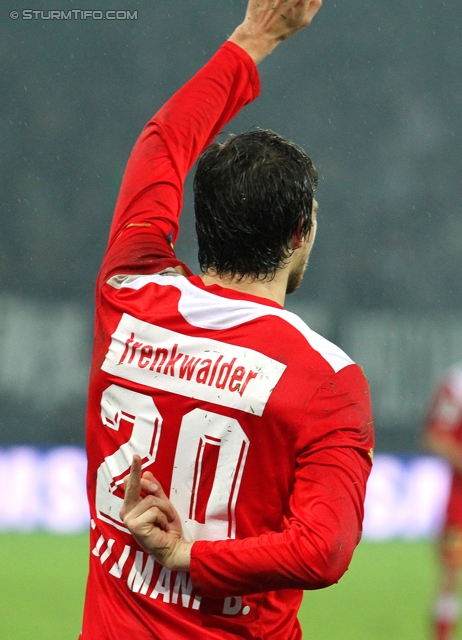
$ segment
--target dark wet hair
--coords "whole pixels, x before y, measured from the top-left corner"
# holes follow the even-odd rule
[[[212,144],[204,151],[199,160],[194,182],[196,225],[199,248],[199,261],[202,271],[212,269],[220,275],[264,277],[273,276],[291,254],[290,240],[294,233],[307,234],[311,228],[314,191],[318,181],[317,171],[311,160],[301,148],[271,131],[255,129],[243,134],[230,136],[225,142]]]

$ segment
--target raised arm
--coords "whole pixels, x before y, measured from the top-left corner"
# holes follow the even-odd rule
[[[166,234],[173,233],[172,241],[175,241],[178,229],[178,220],[181,208],[184,179],[198,156],[227,122],[239,112],[242,107],[259,94],[259,78],[254,64],[247,54],[234,44],[225,44],[211,60],[162,107],[145,127],[135,145],[128,162],[117,203],[110,235],[110,243],[130,224],[157,224]]]
[[[127,165],[116,206],[110,233],[108,249],[100,276],[100,286],[114,273],[151,273],[177,263],[171,245],[175,243],[178,232],[185,177],[200,153],[245,104],[256,98],[259,92],[259,77],[255,66],[280,43],[310,23],[321,4],[321,0],[250,0],[244,21],[210,61],[166,103],[146,126],[135,145]],[[165,255],[152,254],[152,247],[159,245],[158,237],[165,239]]]

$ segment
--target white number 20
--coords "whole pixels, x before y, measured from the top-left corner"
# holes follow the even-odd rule
[[[217,413],[194,409],[183,417],[178,438],[171,484],[170,498],[175,506],[183,523],[183,531],[186,539],[219,539],[234,538],[236,532],[235,509],[249,445],[249,441],[237,420]],[[103,394],[101,404],[102,424],[111,429],[119,430],[122,421],[127,422],[130,435],[126,442],[114,453],[104,459],[97,472],[96,505],[98,518],[105,521],[122,530],[127,531],[119,516],[122,500],[115,492],[128,473],[133,456],[136,452],[142,459],[143,469],[155,461],[162,429],[162,418],[152,398],[141,393],[111,385]]]

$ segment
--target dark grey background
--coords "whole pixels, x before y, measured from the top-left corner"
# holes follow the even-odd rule
[[[302,145],[315,161],[321,177],[317,196],[320,206],[318,238],[303,286],[289,304],[315,329],[342,345],[364,367],[372,386],[379,450],[417,450],[419,426],[433,381],[448,364],[462,357],[461,319],[462,299],[461,133],[462,109],[460,4],[455,1],[421,2],[410,0],[326,2],[311,28],[280,47],[261,65],[262,95],[226,128],[237,133],[254,125],[273,129]],[[0,303],[0,444],[83,442],[86,378],[90,354],[93,289],[125,163],[140,129],[165,100],[207,60],[243,17],[245,4],[242,0],[166,0],[111,2],[17,2],[4,3],[0,11],[1,96]],[[8,12],[27,8],[34,9],[115,9],[139,12],[136,20],[12,20]],[[197,269],[191,193],[188,179],[181,238],[177,246],[179,256]]]

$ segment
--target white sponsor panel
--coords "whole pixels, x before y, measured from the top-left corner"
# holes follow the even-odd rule
[[[89,512],[86,493],[86,470],[87,466],[85,451],[77,447],[58,447],[47,450],[32,447],[21,446],[0,449],[0,484],[5,489],[0,492],[0,531],[22,531],[27,532],[41,529],[57,533],[72,533],[88,529]]]
[[[375,456],[373,469],[368,483],[365,507],[364,530],[364,540],[382,541],[394,539],[419,539],[436,536],[442,525],[450,486],[451,474],[449,467],[441,460],[432,456],[419,456],[405,457],[388,454]]]
[[[190,336],[141,321],[125,313],[112,337],[102,369],[109,374],[150,387],[236,409],[261,416],[271,393],[285,370],[285,365],[256,351],[215,340]]]

